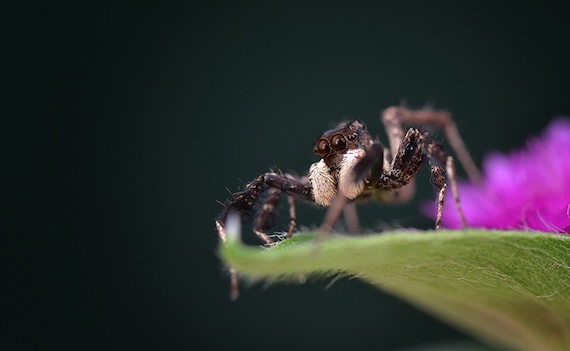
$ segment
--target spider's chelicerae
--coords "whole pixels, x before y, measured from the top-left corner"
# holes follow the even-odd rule
[[[383,112],[382,119],[389,139],[390,149],[385,148],[379,141],[374,140],[364,124],[357,120],[340,123],[336,128],[326,131],[317,141],[313,151],[322,158],[311,165],[306,176],[298,177],[278,172],[270,172],[260,175],[246,185],[244,191],[234,195],[215,222],[221,239],[225,241],[225,222],[230,212],[239,212],[242,220],[254,214],[254,231],[265,244],[272,245],[273,241],[267,233],[276,223],[277,205],[282,194],[288,195],[290,210],[290,224],[288,236],[292,235],[296,226],[295,199],[314,203],[329,208],[320,230],[320,234],[330,232],[344,209],[349,228],[357,228],[356,217],[352,203],[364,200],[376,200],[384,202],[405,202],[414,195],[414,179],[427,158],[430,165],[431,182],[438,191],[438,202],[435,226],[436,230],[441,228],[442,211],[449,180],[457,209],[465,226],[466,221],[462,211],[456,185],[456,173],[453,159],[427,132],[417,128],[404,129],[403,125],[432,126],[443,128],[451,145],[470,178],[475,181],[480,177],[479,172],[463,144],[455,124],[448,112],[429,109],[412,110],[402,107],[390,107]]]

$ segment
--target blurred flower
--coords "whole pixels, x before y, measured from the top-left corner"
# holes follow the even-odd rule
[[[561,117],[552,122],[542,136],[530,140],[525,148],[508,154],[494,153],[486,157],[483,163],[483,180],[479,183],[462,182],[458,183],[461,201],[469,226],[476,228],[534,230],[570,234],[570,119]],[[446,201],[443,216],[443,225],[448,228],[461,228],[461,223],[453,201]],[[428,210],[431,215],[435,212],[433,206]]]

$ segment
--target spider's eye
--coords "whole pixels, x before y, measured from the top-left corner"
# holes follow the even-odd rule
[[[352,133],[347,136],[348,141],[353,142],[356,140],[357,136],[355,133]]]
[[[337,151],[341,151],[345,149],[346,147],[346,141],[343,135],[341,134],[337,134],[333,136],[331,140],[331,146],[333,150]]]
[[[325,139],[320,139],[315,147],[313,151],[317,154],[323,157],[327,156],[330,152],[330,148],[327,140]]]

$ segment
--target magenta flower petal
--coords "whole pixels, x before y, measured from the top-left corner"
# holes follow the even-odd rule
[[[480,183],[460,182],[459,188],[462,205],[470,227],[494,229],[516,229],[544,231],[570,234],[570,119],[561,117],[554,120],[540,137],[532,138],[524,149],[514,151],[508,154],[494,153],[486,157],[483,163],[484,178]],[[453,201],[447,201],[444,207],[443,225],[448,228],[460,228],[461,224]],[[431,203],[427,212],[432,216],[435,214],[435,207]]]

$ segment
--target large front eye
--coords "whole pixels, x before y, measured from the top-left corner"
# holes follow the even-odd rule
[[[333,150],[337,151],[341,151],[345,149],[346,147],[346,141],[343,135],[341,134],[337,134],[333,136],[331,140],[331,146]]]
[[[325,139],[320,139],[317,143],[313,151],[322,157],[328,156],[330,152],[330,148],[327,140]]]

